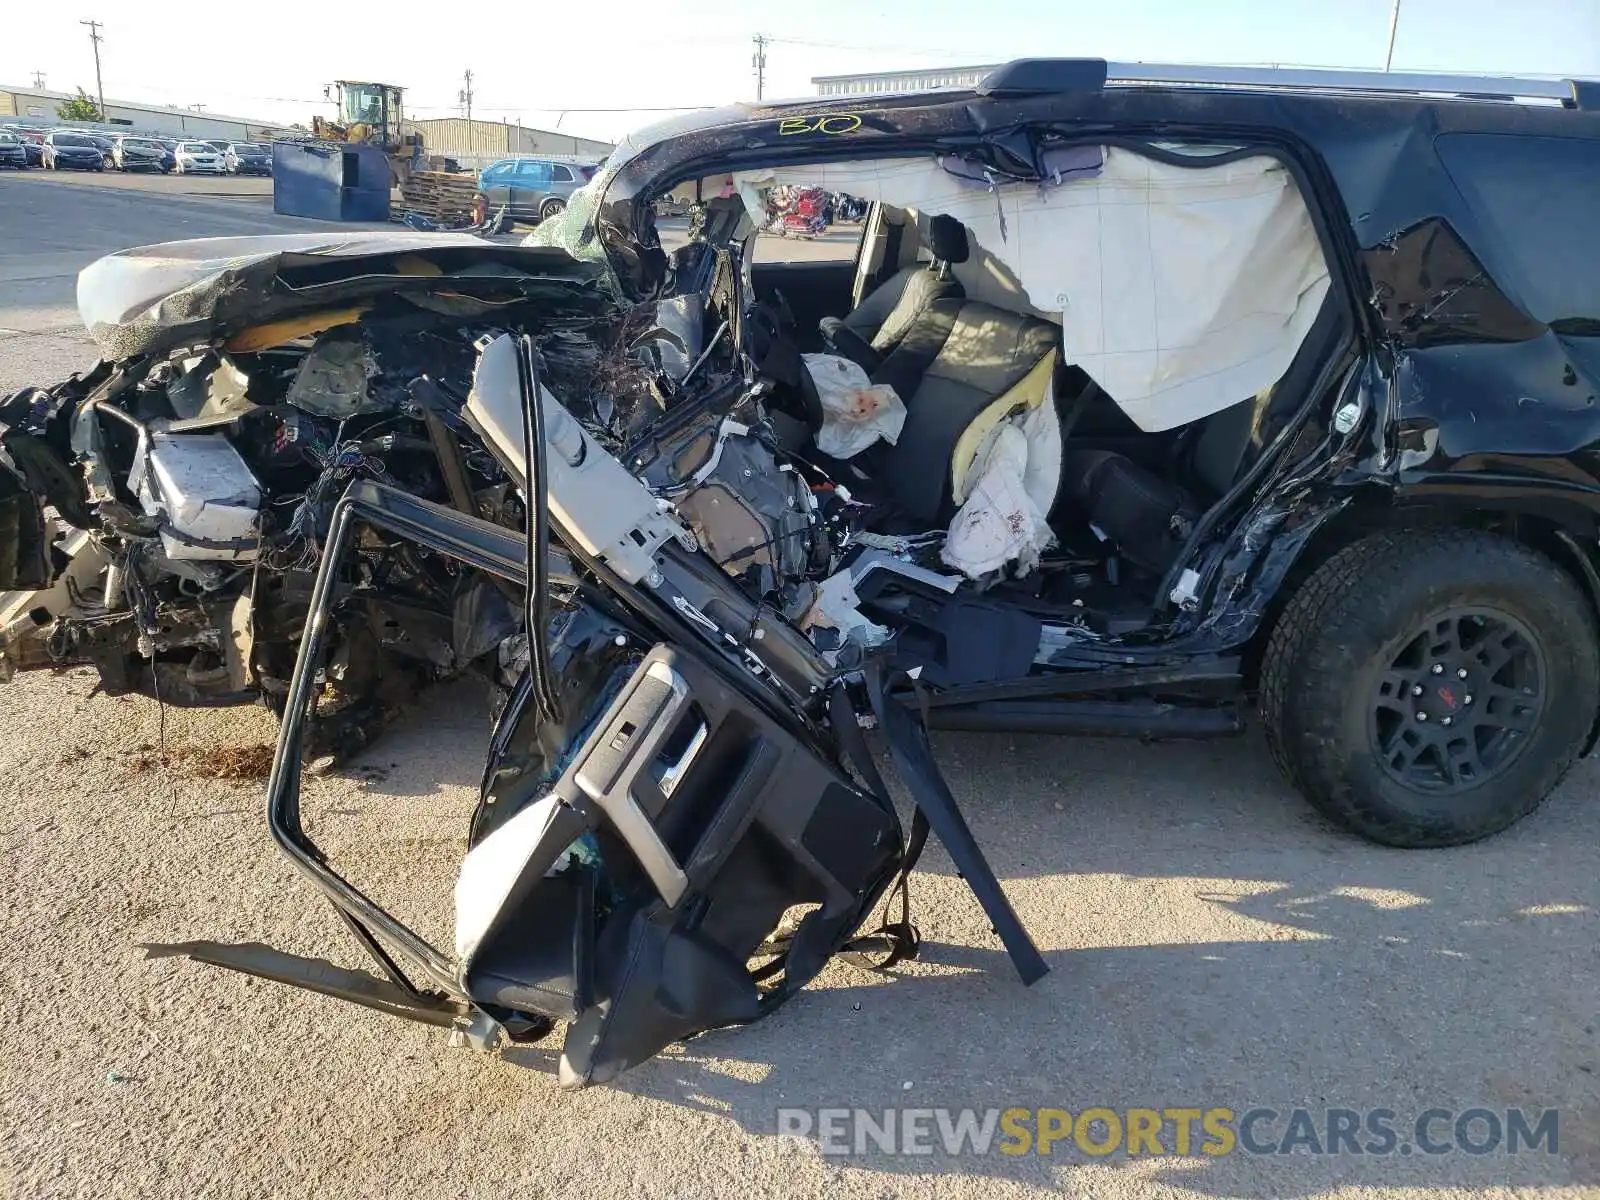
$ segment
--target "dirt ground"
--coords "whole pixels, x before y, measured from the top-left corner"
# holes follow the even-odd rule
[[[141,945],[197,938],[255,941],[362,967],[359,948],[269,839],[255,764],[275,730],[264,709],[185,711],[95,694],[92,672],[23,675],[0,691],[0,1192],[6,1196],[582,1197],[815,1196],[1336,1197],[1600,1197],[1600,766],[1583,763],[1548,804],[1510,832],[1475,846],[1429,853],[1382,850],[1327,827],[1277,777],[1257,739],[1161,746],[1020,736],[940,735],[937,746],[955,794],[1053,970],[1025,990],[946,857],[932,846],[913,884],[925,955],[890,979],[838,964],[770,1020],[682,1045],[605,1088],[565,1094],[553,1077],[559,1039],[488,1055],[450,1046],[441,1032],[179,959],[147,959]],[[780,1107],[947,1107],[1395,1109],[1402,1125],[1426,1108],[1560,1109],[1558,1152],[1094,1157],[1065,1142],[1051,1156],[826,1154],[776,1137]],[[438,944],[449,944],[450,893],[488,735],[483,689],[469,679],[432,692],[361,761],[305,785],[305,824],[342,871]],[[58,379],[93,356],[71,313],[71,274],[97,253],[146,240],[282,227],[248,200],[158,196],[0,176],[0,390]]]

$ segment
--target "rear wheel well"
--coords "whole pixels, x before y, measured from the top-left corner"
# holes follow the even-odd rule
[[[1468,529],[1500,533],[1542,553],[1571,578],[1590,601],[1592,617],[1600,624],[1600,552],[1583,544],[1595,538],[1574,532],[1547,517],[1518,512],[1432,504],[1384,505],[1356,502],[1337,515],[1313,535],[1274,594],[1249,645],[1245,649],[1242,664],[1247,691],[1256,693],[1261,663],[1268,642],[1284,610],[1298,590],[1323,563],[1349,545],[1372,534],[1385,531],[1413,531],[1422,536],[1431,530]]]

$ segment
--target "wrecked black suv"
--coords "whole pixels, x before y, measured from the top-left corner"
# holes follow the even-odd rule
[[[1371,839],[1402,846],[1454,845],[1503,829],[1539,803],[1594,740],[1599,699],[1596,446],[1600,444],[1600,121],[1594,84],[1131,68],[1042,59],[1002,67],[975,90],[697,112],[636,135],[521,249],[464,238],[169,246],[85,273],[79,299],[110,361],[89,375],[4,406],[16,479],[6,500],[13,575],[29,547],[52,592],[13,599],[3,641],[16,662],[60,661],[87,646],[134,679],[141,654],[176,684],[267,693],[284,717],[268,799],[272,833],[383,967],[383,979],[247,944],[164,947],[491,1040],[535,1038],[566,1021],[563,1077],[601,1082],[679,1038],[770,1013],[839,952],[881,967],[916,951],[903,885],[929,830],[945,844],[1026,982],[1046,969],[966,826],[929,750],[928,728],[1192,737],[1234,734],[1256,706],[1283,772],[1322,811]],[[339,874],[300,824],[299,772],[329,707],[389,695],[372,663],[407,661],[442,671],[483,664],[503,690],[456,896],[454,953],[432,947]],[[752,251],[776,193],[843,193],[871,203],[850,260],[767,263]],[[904,829],[862,728],[876,726],[916,810]],[[666,253],[654,222],[664,197],[691,207],[688,240]],[[43,552],[35,523],[46,500],[77,532]],[[884,895],[901,906],[867,927]]]

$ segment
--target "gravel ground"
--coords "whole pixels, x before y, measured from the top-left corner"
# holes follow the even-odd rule
[[[196,938],[254,941],[363,966],[342,926],[276,852],[264,826],[261,782],[204,779],[207,753],[270,742],[273,724],[263,709],[187,712],[93,694],[92,672],[21,676],[0,693],[0,837],[10,898],[0,915],[0,1191],[13,1196],[990,1196],[1600,1196],[1600,773],[1586,762],[1538,814],[1480,846],[1427,854],[1380,850],[1326,827],[1279,781],[1256,738],[1188,746],[942,734],[939,755],[979,837],[1053,969],[1038,986],[1023,989],[945,856],[932,846],[913,884],[925,955],[891,980],[835,965],[785,1009],[757,1027],[708,1035],[628,1074],[615,1087],[563,1094],[552,1076],[558,1040],[490,1055],[449,1047],[439,1032],[183,960],[146,961],[139,945]],[[873,1150],[832,1159],[775,1137],[779,1106],[944,1107],[1388,1107],[1407,1120],[1427,1107],[1560,1108],[1557,1155],[1114,1157],[891,1157]],[[487,729],[482,689],[467,681],[434,691],[362,761],[306,786],[307,828],[351,879],[441,943]],[[131,195],[0,177],[0,390],[57,378],[91,356],[70,315],[70,272],[113,246],[276,221],[243,202]]]

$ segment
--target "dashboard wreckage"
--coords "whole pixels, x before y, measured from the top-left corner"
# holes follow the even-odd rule
[[[1482,465],[1429,456],[1462,433],[1417,377],[1443,369],[1439,347],[1518,342],[1531,380],[1583,330],[1518,313],[1453,229],[1471,227],[1455,189],[1349,147],[1395,144],[1399,130],[1506,120],[1491,101],[1278,94],[1229,86],[1113,85],[1103,62],[1012,63],[974,92],[882,98],[845,113],[816,102],[693,114],[635,136],[522,247],[449,234],[216,239],[124,252],[83,272],[79,306],[106,359],[84,375],[4,402],[0,649],[10,669],[91,662],[108,690],[197,704],[264,698],[282,719],[267,801],[271,833],[382,968],[376,976],[248,944],[152,946],[455,1030],[475,1045],[540,1038],[564,1022],[563,1082],[606,1082],[676,1040],[761,1018],[839,955],[884,968],[917,953],[906,879],[929,832],[941,839],[1027,984],[1047,971],[933,760],[932,727],[1192,737],[1235,733],[1258,692],[1274,754],[1317,807],[1372,838],[1416,847],[1469,840],[1510,824],[1552,788],[1592,731],[1600,680],[1592,634],[1592,550],[1563,558],[1575,535],[1468,505],[1441,519],[1436,501],[1452,481],[1483,499]],[[492,680],[494,729],[456,890],[453,950],[433,947],[340,874],[302,827],[298,788],[307,759],[358,751],[425,682],[471,668]],[[765,263],[752,253],[772,189],[812,186],[870,201],[854,258],[836,263]],[[1350,579],[1358,570],[1395,591],[1392,630],[1353,626]],[[1319,683],[1332,660],[1357,673],[1349,754],[1329,765],[1342,692]],[[914,809],[904,826],[862,729],[876,728]],[[654,224],[663,198],[690,208],[688,243],[666,255]],[[1511,470],[1502,456],[1494,486],[1549,495],[1551,476]],[[1434,515],[1413,526],[1406,503],[1422,470]],[[1464,547],[1499,557],[1495,584],[1471,574]],[[1516,119],[1595,122],[1580,104]],[[1580,437],[1577,425],[1545,428],[1542,455]],[[1437,572],[1426,593],[1401,576],[1416,559]]]

